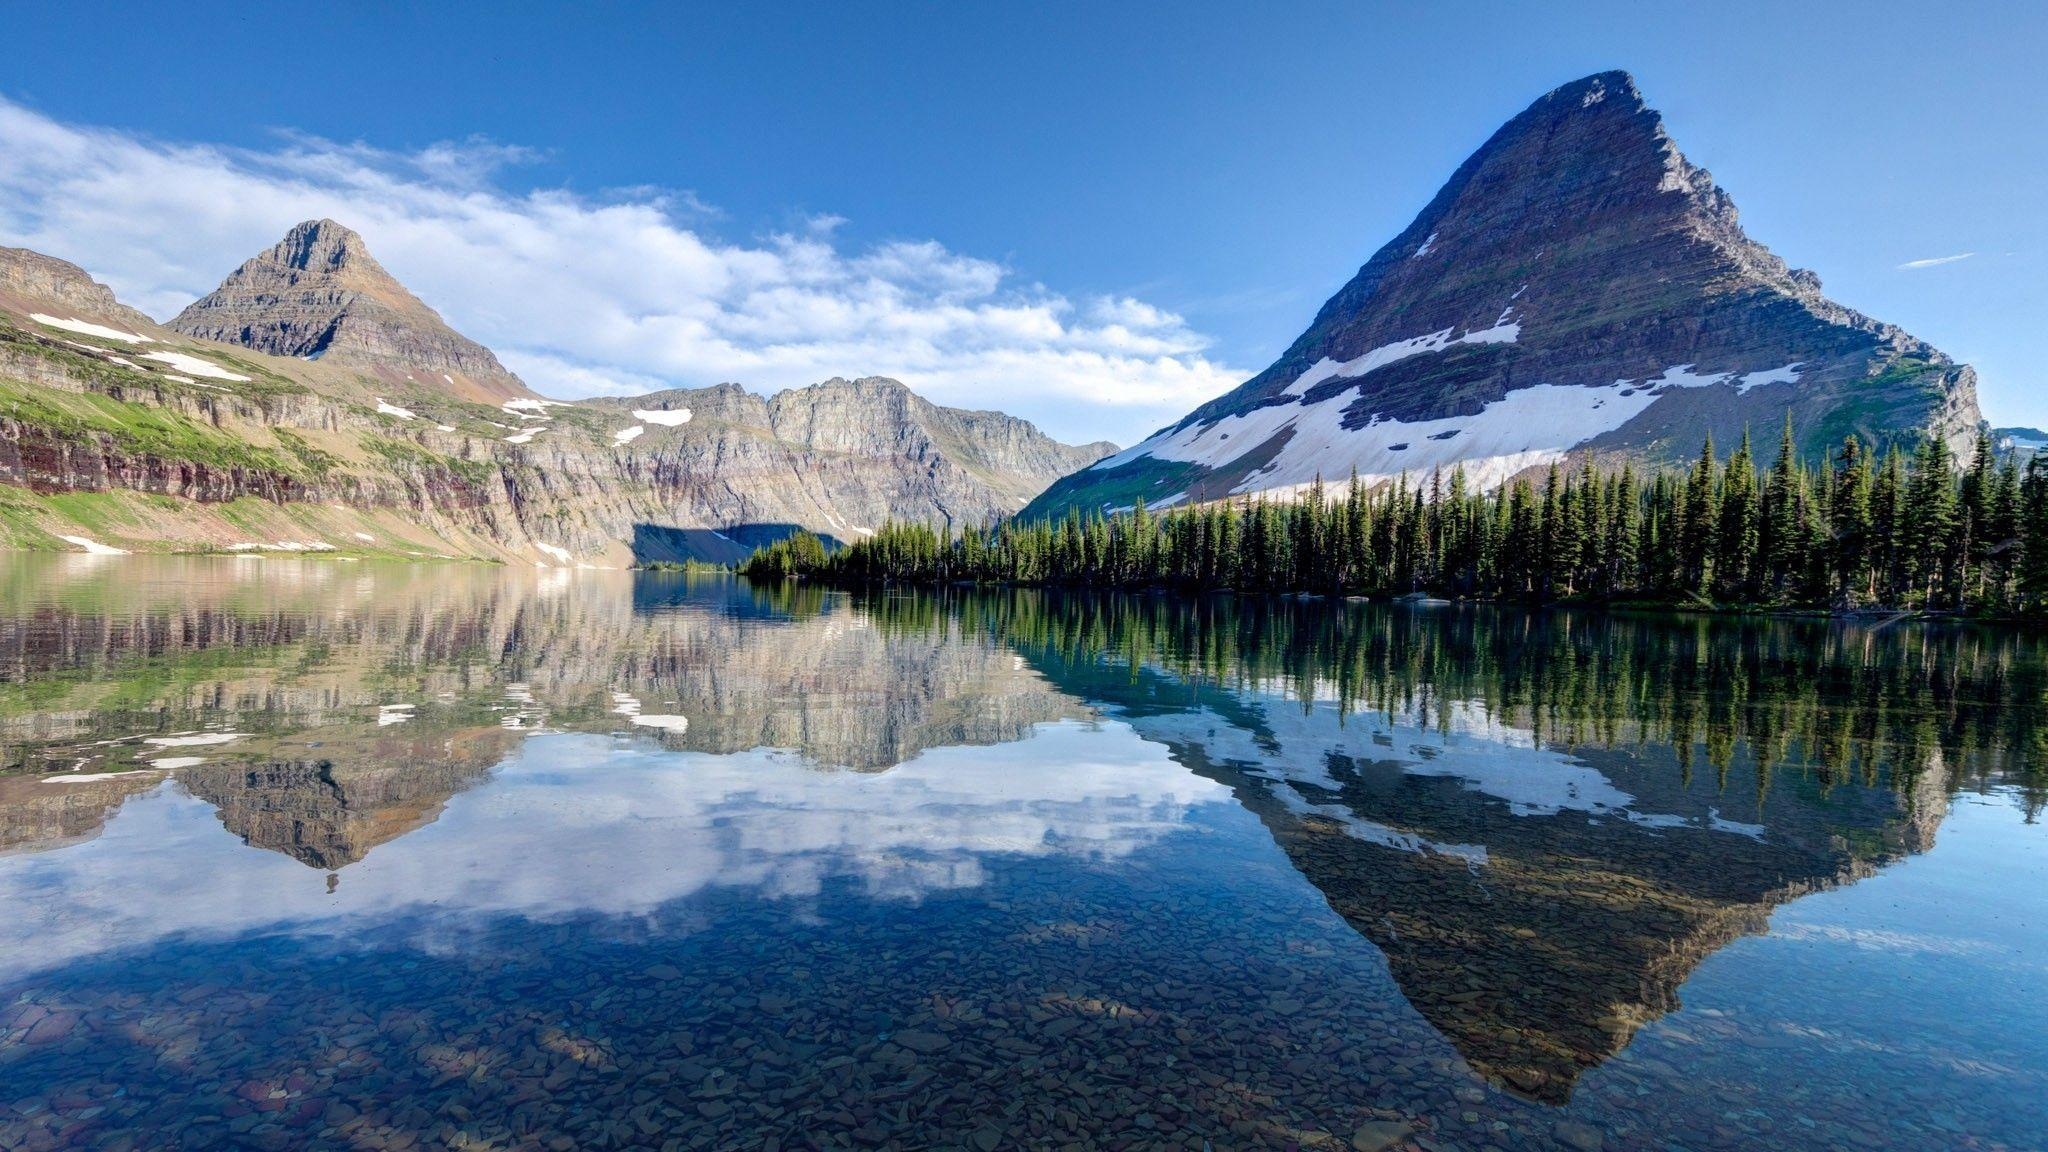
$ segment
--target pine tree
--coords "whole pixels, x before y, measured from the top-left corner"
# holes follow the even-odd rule
[[[2037,454],[2029,460],[2020,488],[2018,521],[2023,550],[2018,562],[2019,582],[2023,608],[2038,614],[2048,610],[2048,458]]]
[[[1935,607],[1943,599],[1954,569],[1952,552],[1957,543],[1958,521],[1950,454],[1945,441],[1940,436],[1927,436],[1916,453],[1903,504],[1902,515],[1910,585],[1923,607]]]
[[[1871,538],[1872,476],[1867,457],[1858,438],[1852,434],[1845,438],[1838,457],[1829,513],[1832,536],[1829,558],[1833,576],[1831,598],[1838,607],[1850,607],[1852,592],[1859,584]]]
[[[1710,434],[1704,439],[1700,456],[1686,481],[1683,507],[1679,514],[1677,527],[1680,543],[1680,563],[1683,574],[1682,591],[1688,595],[1703,595],[1706,591],[1714,545],[1717,510],[1715,506],[1716,472],[1712,438]]]
[[[1714,587],[1716,598],[1727,601],[1754,600],[1757,589],[1751,574],[1760,567],[1758,492],[1749,434],[1746,429],[1738,448],[1731,456],[1723,474],[1714,555]]]
[[[1799,558],[1796,554],[1798,535],[1797,453],[1789,411],[1783,427],[1778,452],[1763,491],[1759,516],[1758,563],[1763,575],[1758,582],[1764,599],[1777,599],[1793,581]]]

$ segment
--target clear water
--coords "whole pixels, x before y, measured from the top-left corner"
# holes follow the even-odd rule
[[[1424,1148],[2039,1148],[2048,1125],[2048,773],[2048,651],[2026,636],[1954,629],[1023,594],[856,597],[661,576],[252,560],[14,557],[0,572],[0,1148]]]

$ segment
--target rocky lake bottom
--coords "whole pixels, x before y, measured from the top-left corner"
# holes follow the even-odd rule
[[[12,557],[0,569],[0,1148],[671,1149],[1642,1149],[2037,1148],[2048,1123],[2048,776],[2037,768],[2048,654],[2031,638],[1972,630],[1309,604],[978,594],[854,596],[678,576],[260,560]]]

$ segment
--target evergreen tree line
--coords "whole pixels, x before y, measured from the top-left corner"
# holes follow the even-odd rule
[[[1968,468],[1958,469],[1945,442],[1929,437],[1910,453],[1895,446],[1881,457],[1851,436],[1820,467],[1801,460],[1788,420],[1773,464],[1760,468],[1747,435],[1724,464],[1708,438],[1692,466],[1655,471],[1553,468],[1541,484],[1519,479],[1490,492],[1475,491],[1462,468],[1370,487],[1353,479],[1334,491],[1317,482],[1296,500],[1248,498],[1157,512],[1140,504],[1124,512],[947,532],[926,525],[896,523],[837,551],[804,532],[754,554],[742,570],[754,578],[810,577],[848,584],[872,582],[1041,584],[1384,596],[1416,593],[1529,603],[1632,601],[1847,609],[1869,607],[2016,615],[2048,612],[2048,460],[1999,461],[1987,436],[1980,438]]]
[[[938,630],[1015,649],[1055,685],[1088,701],[1140,712],[1206,707],[1229,713],[1229,695],[1249,691],[1335,706],[1342,715],[1376,712],[1423,724],[1446,724],[1457,708],[1476,706],[1502,723],[1528,729],[1543,746],[1565,749],[1670,747],[1685,784],[1706,773],[1716,789],[1728,790],[1731,771],[1746,760],[1759,796],[1788,787],[1824,796],[1840,784],[1883,786],[1911,795],[1927,770],[1941,771],[1934,793],[2015,784],[2030,821],[2048,804],[2048,652],[2029,632],[1946,626],[1887,627],[1800,619],[1681,617],[1572,610],[1535,614],[1473,608],[1418,612],[1376,605],[1286,599],[1103,594],[1057,589],[941,589],[872,595],[860,608],[879,628],[925,635]]]

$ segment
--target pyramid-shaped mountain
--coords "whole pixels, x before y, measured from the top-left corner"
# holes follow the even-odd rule
[[[447,388],[461,398],[493,403],[534,394],[486,348],[451,329],[435,311],[404,287],[371,256],[360,235],[330,219],[297,224],[278,244],[244,263],[214,291],[189,306],[166,325],[187,335],[241,345],[273,355],[313,359],[361,369],[395,384],[406,381],[429,388]]]
[[[1806,451],[1817,454],[1853,432],[1878,443],[1938,434],[1966,453],[1979,423],[1974,372],[1906,333],[1826,299],[1815,274],[1794,268],[1743,234],[1732,199],[1682,155],[1627,73],[1607,72],[1555,89],[1510,121],[1469,158],[1407,228],[1377,252],[1270,368],[1171,427],[1054,485],[1025,514],[1215,499],[1247,492],[1290,494],[1313,481],[1379,480],[1463,466],[1471,483],[1485,486],[1578,454],[1668,462],[1693,456],[1709,432],[1726,450],[1748,427],[1768,436],[1790,415]]]

